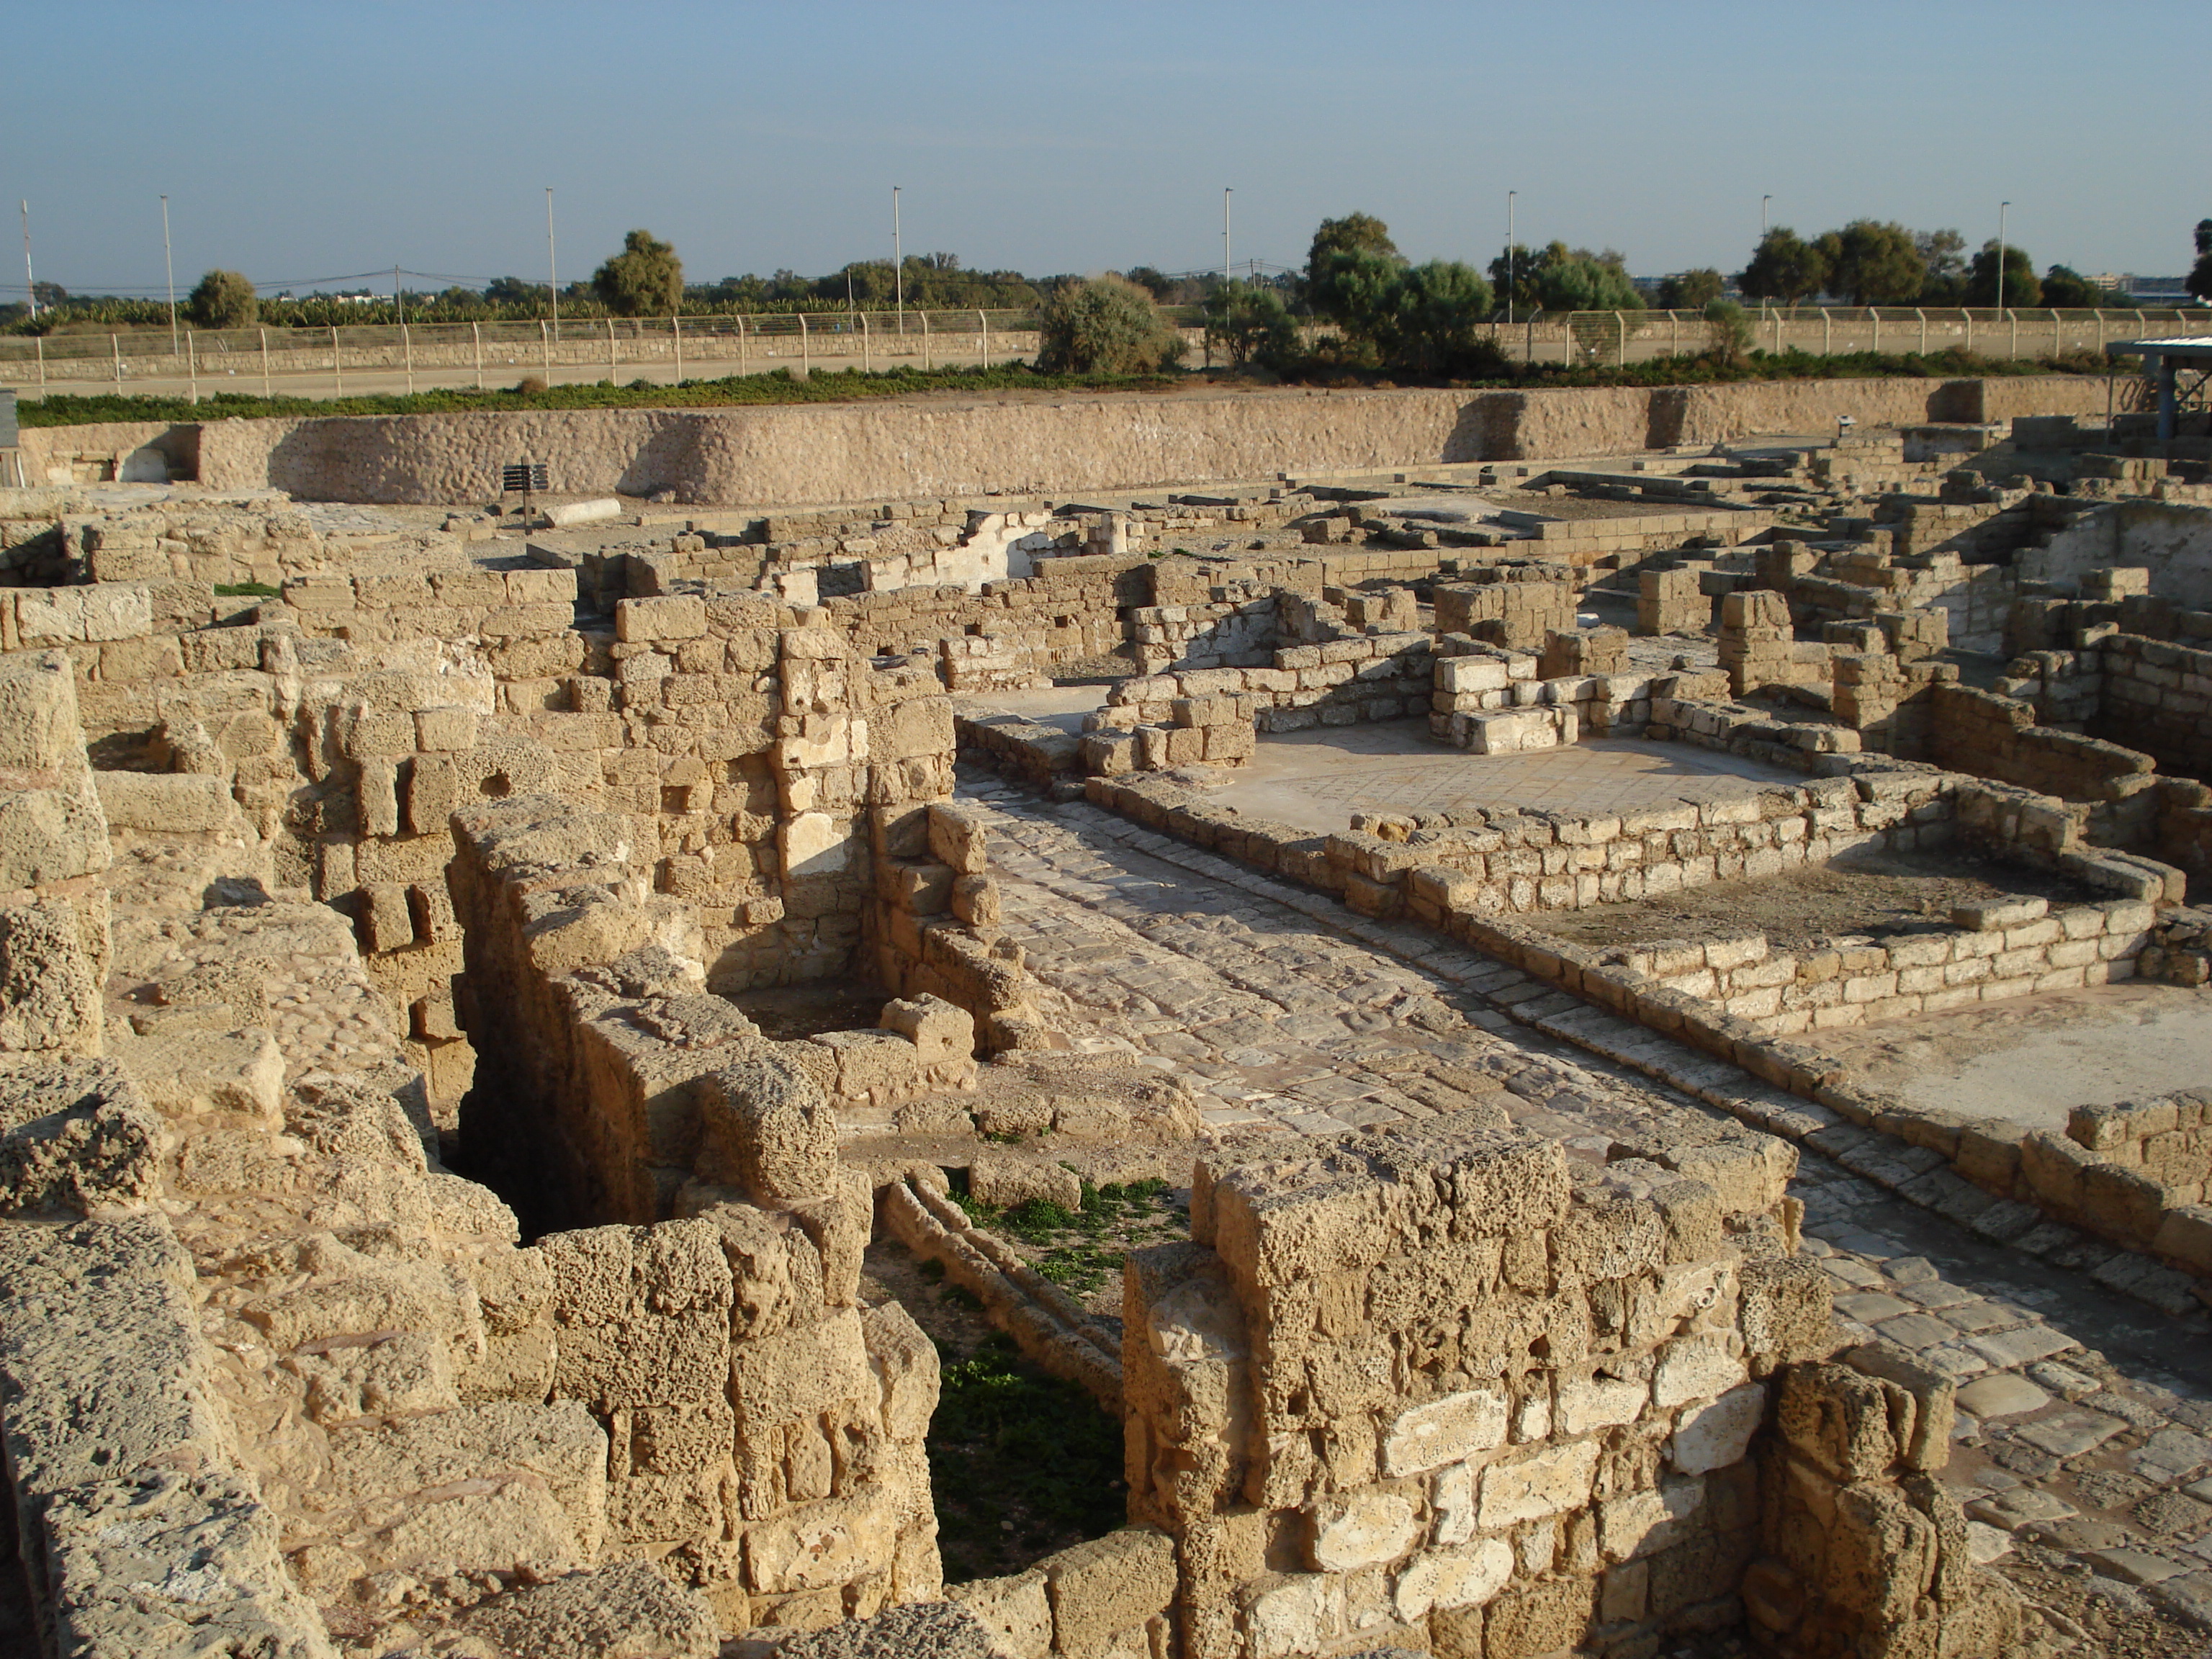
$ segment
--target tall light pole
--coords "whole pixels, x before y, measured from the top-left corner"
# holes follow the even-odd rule
[[[1772,198],[1771,194],[1762,195],[1760,244],[1762,247],[1767,237],[1769,228],[1769,209]],[[1761,295],[1761,315],[1765,314],[1766,305],[1765,296]]]
[[[1224,287],[1231,281],[1231,198],[1233,191],[1228,187],[1224,188],[1224,256],[1223,272]]]
[[[895,288],[898,332],[903,336],[902,244],[900,210],[901,187],[893,186],[894,260]]]
[[[553,210],[553,188],[548,185],[545,189],[548,238],[549,279],[549,313],[553,337],[557,340],[558,311],[557,307],[557,276]]]
[[[167,302],[173,343],[173,356],[179,352],[174,291],[173,267],[171,247],[167,195],[163,194],[161,198],[164,236],[165,264],[167,277]]]
[[[1997,249],[1996,292],[1997,309],[2001,314],[2004,308],[2005,254],[2006,242],[2006,217],[2009,204],[2008,200],[2000,204],[2000,229]]]
[[[31,242],[27,216],[27,199],[21,201],[22,234],[27,283],[27,290],[29,316],[33,321],[37,315],[37,304],[34,277],[33,272]]]
[[[1514,283],[1515,245],[1515,209],[1517,192],[1510,190],[1508,193],[1508,235],[1506,247],[1506,289],[1508,305],[1507,325],[1510,327],[1514,320],[1515,299]]]

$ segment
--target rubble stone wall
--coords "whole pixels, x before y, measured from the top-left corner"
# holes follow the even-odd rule
[[[26,428],[40,456],[133,453],[157,441],[167,452],[197,436],[198,481],[223,489],[275,487],[306,499],[447,502],[481,500],[495,482],[502,459],[520,452],[547,456],[562,490],[646,495],[670,488],[690,501],[831,501],[1024,491],[1045,477],[1070,490],[1388,469],[1426,461],[1562,458],[1711,443],[1757,432],[1829,429],[1844,412],[1869,425],[1982,421],[1984,412],[2086,414],[2102,410],[2103,386],[2095,377],[2043,376],[1980,380],[1790,381],[1709,387],[1478,392],[1288,391],[1172,399],[1112,395],[960,408],[853,405],[723,411],[623,410],[252,420],[148,430],[133,443],[105,427]]]
[[[1678,1149],[1670,1169],[1625,1146],[1605,1164],[1571,1164],[1560,1146],[1468,1116],[1407,1130],[1352,1133],[1285,1156],[1210,1156],[1194,1172],[1191,1242],[1135,1252],[1127,1267],[1124,1353],[1131,1513],[1176,1540],[1182,1651],[1194,1659],[1261,1659],[1406,1646],[1460,1659],[1516,1659],[1596,1643],[1609,1648],[1738,1623],[1737,1587],[1784,1541],[1760,1524],[1793,1503],[1787,1483],[1761,1482],[1753,1458],[1819,1453],[1819,1419],[1785,1416],[1765,1437],[1771,1377],[1785,1403],[1805,1387],[1795,1360],[1829,1352],[1826,1291],[1808,1264],[1790,1259],[1794,1212],[1782,1195],[1790,1161],[1765,1159],[1752,1143]],[[1929,1484],[1900,1481],[1896,1451],[1879,1465],[1849,1471],[1917,1523],[1948,1574],[1945,1595],[1853,1609],[1872,1623],[1922,1625],[1924,1642],[1979,1618],[2002,1628],[2010,1601],[1971,1568],[1957,1507]],[[1820,1634],[1792,1620],[1765,1632],[1785,1651],[1817,1651]],[[1831,1548],[1866,1548],[1881,1532],[1849,1516]],[[1813,1584],[1848,1603],[1850,1579],[1811,1565]],[[1933,1412],[1948,1407],[1948,1383],[1918,1378]],[[1941,1437],[1916,1442],[1922,1468],[1942,1460]]]

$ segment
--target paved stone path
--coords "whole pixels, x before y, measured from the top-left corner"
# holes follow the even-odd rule
[[[1723,1115],[1707,1104],[1565,1042],[1583,1005],[1421,929],[1364,921],[1337,904],[1077,803],[1054,808],[988,785],[964,793],[994,811],[993,862],[1004,890],[1006,925],[1081,1047],[1128,1049],[1196,1087],[1211,1127],[1322,1133],[1492,1102],[1582,1156],[1600,1158],[1623,1133],[1707,1134]],[[1961,1383],[1953,1461],[1944,1478],[1968,1507],[1979,1552],[1996,1559],[2017,1542],[2058,1551],[2115,1611],[2212,1620],[2212,1338],[2203,1318],[2176,1319],[2121,1297],[2087,1276],[1989,1242],[1808,1148],[1791,1190],[1805,1202],[1805,1248],[1837,1281],[1838,1315],[1851,1335],[1893,1342]],[[1779,1112],[1793,1103],[1724,1064],[1682,1053],[1683,1073],[1733,1076]]]

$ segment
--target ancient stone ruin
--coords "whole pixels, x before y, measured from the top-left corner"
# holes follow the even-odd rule
[[[1152,485],[1070,451],[1068,481],[838,505],[833,490],[659,504],[551,529],[449,489],[371,506],[228,479],[252,432],[161,434],[170,483],[59,483],[0,495],[0,1432],[8,1487],[0,1650],[66,1656],[1245,1658],[1412,1652],[1457,1659],[1744,1653],[1823,1659],[2180,1650],[2212,1618],[2212,441],[2042,413],[1862,424],[1843,438],[1562,445],[1580,416],[1527,400],[1459,423],[1476,447],[1254,478],[1219,463]],[[2103,1045],[2118,1084],[2032,1059],[2035,1042]],[[289,424],[281,441],[357,469],[350,433]],[[375,437],[404,479],[405,428]]]

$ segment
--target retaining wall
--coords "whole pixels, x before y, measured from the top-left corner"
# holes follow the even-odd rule
[[[1172,481],[1258,478],[1463,460],[1561,458],[1718,441],[1762,431],[1829,430],[1844,413],[1865,424],[1981,421],[2002,413],[2086,413],[2102,407],[2101,379],[2030,375],[1997,381],[1899,380],[1775,382],[1720,386],[1492,392],[1295,390],[1175,396],[1108,394],[706,410],[625,410],[246,420],[175,427],[193,440],[89,427],[31,428],[25,433],[27,471],[41,476],[78,454],[158,447],[177,456],[196,441],[199,482],[221,488],[275,486],[302,498],[390,502],[475,501],[495,490],[501,465],[521,454],[546,459],[560,489],[646,495],[665,488],[694,502],[807,502],[999,490],[1124,489]]]

